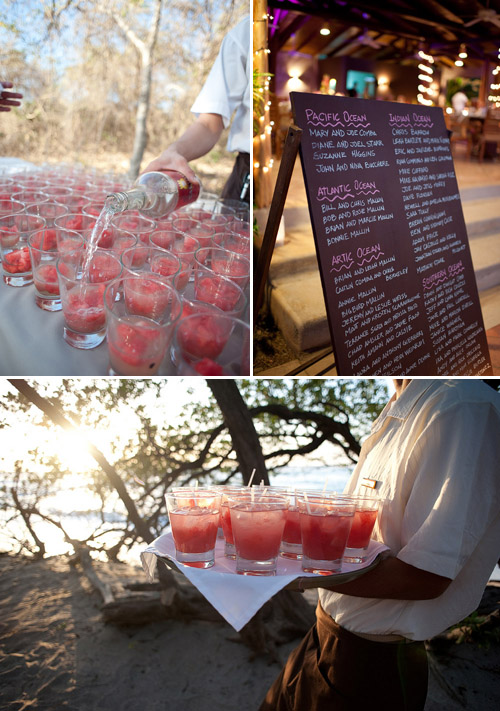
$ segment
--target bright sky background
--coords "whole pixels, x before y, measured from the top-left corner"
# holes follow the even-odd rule
[[[37,446],[44,448],[48,454],[54,451],[58,453],[63,463],[77,472],[82,472],[96,464],[87,452],[79,437],[65,432],[59,427],[55,427],[51,434],[46,428],[27,422],[23,414],[19,418],[19,425],[14,428],[0,429],[0,470],[9,471],[17,459],[22,459],[22,452]],[[209,390],[204,379],[198,378],[169,378],[166,396],[161,403],[152,400],[151,413],[159,418],[177,419],[187,402],[195,398],[200,402],[208,402]],[[111,456],[109,444],[118,436],[126,442],[133,434],[137,424],[137,419],[130,417],[115,417],[110,419],[111,425],[101,430],[93,429],[87,433],[90,440],[107,456]],[[18,392],[4,379],[0,379],[0,395],[9,392]],[[193,390],[193,395],[188,395],[188,388]],[[44,382],[41,377],[38,382]]]
[[[27,422],[25,416],[20,414],[18,427],[0,429],[0,471],[11,471],[15,461],[23,458],[23,452],[38,447],[47,454],[57,453],[63,464],[75,473],[82,473],[96,465],[86,450],[85,446],[77,435],[70,434],[55,426],[51,432],[33,423]],[[169,378],[165,396],[160,401],[151,399],[151,416],[158,421],[167,420],[175,420],[181,413],[186,404],[194,399],[204,404],[208,402],[210,391],[204,379],[198,378]],[[110,417],[108,426],[86,432],[88,438],[112,461],[110,443],[118,438],[125,444],[133,435],[137,426],[137,420],[128,411],[127,416]],[[3,378],[0,382],[0,394],[10,391],[18,392]],[[389,388],[390,396],[394,391],[391,379],[384,379]],[[294,464],[303,466],[307,464],[307,460],[297,458]],[[329,456],[330,463],[335,464],[338,453],[335,449],[335,457]],[[57,380],[40,378],[38,382],[42,383],[46,380]],[[328,453],[324,447],[321,452],[328,457]],[[310,464],[319,464],[318,459]],[[187,392],[192,389],[192,394]]]

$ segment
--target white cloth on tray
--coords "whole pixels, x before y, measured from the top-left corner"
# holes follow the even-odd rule
[[[301,561],[278,557],[276,576],[252,576],[236,574],[236,561],[224,556],[224,540],[217,539],[215,551],[215,565],[208,569],[193,568],[176,561],[175,547],[171,533],[167,533],[160,536],[141,553],[141,562],[149,581],[153,581],[158,557],[166,557],[172,560],[189,580],[236,631],[241,630],[263,605],[280,590],[299,577],[314,577],[319,579],[323,576],[302,572]],[[342,563],[342,573],[354,572],[370,565],[381,552],[389,550],[384,544],[372,541],[368,550],[367,560],[362,564],[354,564]]]

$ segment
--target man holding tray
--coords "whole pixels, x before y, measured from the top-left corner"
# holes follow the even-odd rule
[[[426,701],[428,669],[424,641],[462,620],[476,608],[500,554],[500,395],[477,379],[446,380],[395,380],[396,393],[373,425],[345,492],[379,497],[385,501],[373,536],[389,546],[391,553],[369,572],[345,584],[320,589],[316,623],[291,656],[260,707],[260,711],[357,711],[364,708],[374,711],[422,711]]]

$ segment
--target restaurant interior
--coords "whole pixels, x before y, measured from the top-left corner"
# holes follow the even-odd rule
[[[375,0],[329,0],[270,0],[266,4],[256,0],[254,7],[254,171],[256,217],[262,234],[270,203],[288,129],[292,122],[289,94],[292,90],[441,107],[449,134],[457,178],[461,194],[486,329],[500,324],[500,218],[496,205],[500,189],[500,0],[387,0],[382,3]],[[296,364],[299,373],[309,353],[327,351],[330,339],[320,291],[313,290],[312,299],[321,303],[315,313],[303,315],[307,321],[301,337],[297,323],[287,324],[287,306],[281,302],[278,292],[288,268],[296,276],[298,263],[312,267],[305,252],[314,259],[314,241],[305,237],[306,223],[297,208],[307,208],[299,160],[296,161],[263,299],[266,317],[274,321],[278,341],[275,356],[259,361],[260,339],[256,332],[255,372],[283,374]],[[488,217],[488,235],[476,234]],[[336,373],[331,361],[324,374]],[[309,243],[301,251],[297,243],[302,239]],[[288,307],[296,320],[297,304]],[[271,353],[274,346],[263,343],[264,349]]]

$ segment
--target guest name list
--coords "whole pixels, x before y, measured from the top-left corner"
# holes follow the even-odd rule
[[[450,147],[442,111],[438,108],[293,92],[291,96],[295,122],[303,131],[300,151],[313,230],[338,373],[361,375],[479,375],[492,373],[474,273]]]

